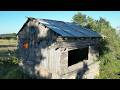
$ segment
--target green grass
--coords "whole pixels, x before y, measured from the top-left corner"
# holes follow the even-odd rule
[[[98,76],[102,79],[120,79],[120,61],[114,61],[107,63],[107,65],[102,66],[104,65],[101,65],[100,76]]]
[[[13,39],[10,40],[0,39],[0,79],[29,79],[29,76],[25,73],[23,71],[21,67],[19,67],[18,63],[19,61],[16,56],[17,56],[16,49],[17,44],[17,40],[13,40]],[[1,47],[5,45],[6,45],[8,46],[6,47]],[[12,46],[14,47],[11,47]]]
[[[0,64],[0,79],[29,79],[29,76],[21,70],[23,69],[17,65],[13,64]]]
[[[113,57],[111,54],[108,54],[104,55],[102,58],[101,56],[100,62],[101,60],[100,67],[100,74],[98,78],[99,79],[120,79],[120,60],[118,60],[114,58]]]
[[[13,52],[14,51],[18,48],[16,47],[17,45],[17,40],[9,39],[11,40],[1,39],[0,40],[0,57],[8,57],[9,51]]]
[[[4,39],[0,39],[0,45],[15,45],[16,47],[17,43],[17,40],[11,39],[10,40]]]

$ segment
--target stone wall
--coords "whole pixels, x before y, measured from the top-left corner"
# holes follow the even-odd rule
[[[65,65],[66,66],[62,67],[64,71],[62,74],[61,78],[64,79],[93,79],[97,76],[99,75],[99,61],[97,61],[97,58],[99,54],[95,47],[93,46],[89,46],[88,60],[83,60],[85,61],[80,62],[69,67],[68,67],[67,63],[68,64],[68,60],[64,60],[67,61],[66,63],[64,62],[65,63],[60,63]],[[68,59],[67,57],[66,59]],[[63,60],[65,59],[61,59]]]
[[[72,72],[66,74],[61,77],[61,79],[95,79],[98,75],[99,77],[99,63],[101,62],[96,62],[86,67],[78,69]]]
[[[94,46],[90,46],[92,45],[95,45],[96,41],[97,40],[87,39],[79,39],[63,38],[67,41],[59,41],[57,38],[58,36],[59,35],[54,32],[50,31],[50,29],[40,24],[36,21],[30,21],[23,29],[20,33],[19,31],[19,40],[18,38],[19,44],[19,48],[20,54],[23,60],[23,62],[21,65],[21,66],[23,65],[23,68],[27,71],[32,75],[38,75],[39,78],[40,75],[47,77],[45,76],[49,76],[53,78],[53,79],[57,78],[55,79],[67,78],[65,79],[71,78],[69,79],[76,78],[94,78],[94,74],[98,72],[99,70],[99,65],[97,64],[92,64],[97,58],[98,53]],[[70,50],[82,48],[87,46],[88,47],[89,45],[89,50],[88,59],[87,61],[81,62],[68,68],[68,51]],[[22,47],[23,43],[23,42],[27,41],[29,44],[29,48],[26,49]],[[35,35],[34,33],[33,35],[33,31],[36,31]],[[32,30],[31,28],[32,25]],[[34,25],[34,30],[33,28]]]

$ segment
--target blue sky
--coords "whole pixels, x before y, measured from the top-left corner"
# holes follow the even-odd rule
[[[70,21],[72,21],[72,18],[78,11],[0,11],[0,34],[7,33],[13,33],[13,32],[17,33],[20,29],[24,23],[27,19],[26,17],[29,16],[37,18],[53,19],[55,20]],[[83,14],[87,14],[85,15],[90,16],[95,19],[99,19],[99,17],[102,17],[108,20],[109,22],[110,20],[111,25],[115,28],[120,25],[120,11],[79,11],[82,12]]]

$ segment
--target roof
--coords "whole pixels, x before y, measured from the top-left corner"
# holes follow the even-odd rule
[[[64,37],[101,37],[98,33],[90,29],[84,28],[79,25],[79,24],[68,22],[59,21],[53,20],[43,19],[39,19],[39,22],[46,26],[55,32],[59,34]]]
[[[44,19],[35,19],[37,20],[42,24],[49,28],[63,37],[101,37],[98,33],[90,29],[85,28],[76,23],[67,22],[54,20]],[[29,20],[34,19],[36,18],[28,18],[27,22],[26,23],[30,22],[29,21]],[[20,31],[18,33],[20,32],[25,25],[26,24],[24,24]]]

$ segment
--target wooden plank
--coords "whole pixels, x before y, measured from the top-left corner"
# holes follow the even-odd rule
[[[98,41],[86,41],[80,40],[82,41],[73,41],[69,42],[71,41],[67,42],[56,42],[55,45],[59,47],[66,47],[64,48],[71,47],[85,47],[91,45],[98,45]]]

